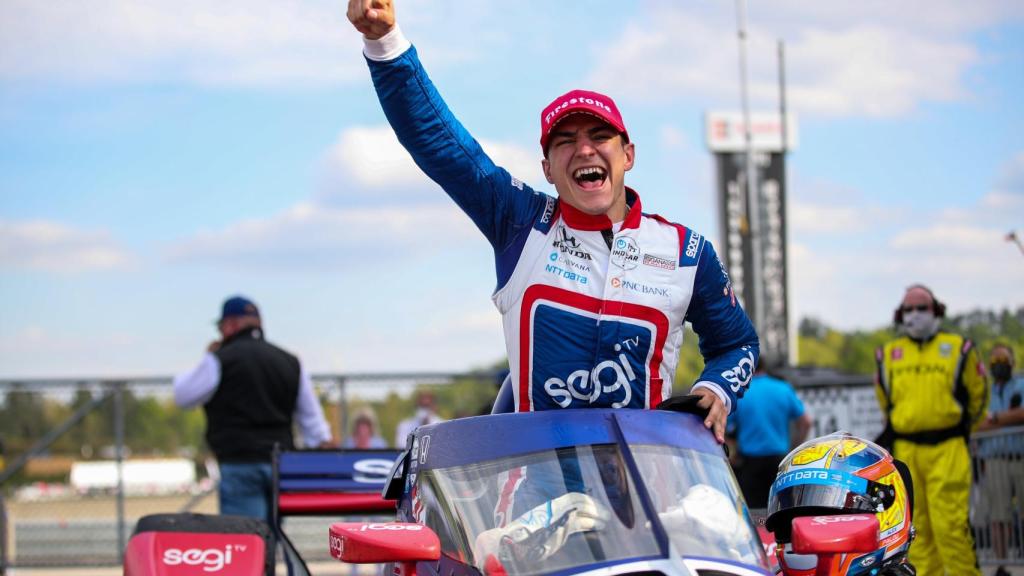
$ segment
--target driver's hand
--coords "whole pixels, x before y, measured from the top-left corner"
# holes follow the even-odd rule
[[[347,12],[347,17],[354,27],[368,39],[376,40],[388,33],[395,26],[395,13],[393,4],[391,0],[349,0]]]
[[[705,427],[712,430],[715,437],[719,444],[725,443],[725,432],[728,414],[725,405],[719,396],[709,389],[704,387],[692,389],[691,393],[701,397],[698,406],[708,410],[708,414],[704,421]]]

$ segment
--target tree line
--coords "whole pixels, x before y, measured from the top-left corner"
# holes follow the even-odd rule
[[[180,410],[168,395],[143,394],[126,387],[123,398],[126,448],[132,457],[182,456],[201,461],[207,454],[203,438],[205,422],[201,409]],[[78,408],[91,402],[97,392],[88,388],[77,389],[69,398],[56,398],[24,387],[9,390],[0,404],[0,441],[3,457],[9,463],[47,433],[68,419]],[[892,325],[873,330],[844,332],[830,327],[817,319],[805,318],[798,325],[798,364],[825,367],[856,374],[873,374],[875,369],[874,350],[896,335]],[[944,319],[944,327],[973,339],[985,358],[994,343],[1002,342],[1012,346],[1020,363],[1024,363],[1024,307],[1013,310],[989,311],[980,310]],[[113,403],[107,399],[49,447],[48,454],[71,459],[112,458],[114,438]],[[508,366],[504,361],[478,371],[486,376],[464,376],[449,384],[426,385],[435,395],[441,416],[447,418],[470,416],[486,411],[498,388],[492,373]],[[390,443],[398,422],[414,412],[414,397],[391,392],[384,399],[372,401],[353,394],[347,399],[345,414],[335,405],[324,402],[325,412],[338,438],[343,438],[348,431],[344,429],[358,409],[371,409],[377,417],[379,434]],[[703,367],[696,337],[688,326],[675,379],[682,386],[696,379]],[[15,478],[8,485],[31,479],[23,474]]]

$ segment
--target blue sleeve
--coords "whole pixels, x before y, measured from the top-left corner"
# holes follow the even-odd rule
[[[419,61],[416,49],[412,47],[396,59],[382,62],[367,60],[381,106],[398,139],[419,167],[451,197],[488,239],[495,251],[499,286],[505,282],[518,259],[519,252],[531,228],[545,224],[553,211],[554,201],[550,196],[534,191],[491,160],[476,141],[455,117],[439,94]]]
[[[697,381],[713,384],[723,391],[730,401],[731,410],[735,410],[736,402],[743,394],[748,386],[759,356],[759,340],[752,324],[736,298],[729,278],[710,241],[704,240],[702,244],[698,260],[694,291],[685,319],[690,322],[699,339],[699,348],[706,366]]]

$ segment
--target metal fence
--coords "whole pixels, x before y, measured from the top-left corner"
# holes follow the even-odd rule
[[[136,438],[126,437],[125,424],[137,402],[126,407],[126,398],[156,398],[170,404],[172,393],[171,378],[110,379],[0,380],[0,408],[18,411],[13,402],[22,401],[49,416],[60,407],[61,419],[40,430],[31,419],[12,433],[9,422],[0,422],[0,433],[7,427],[6,466],[0,465],[0,576],[6,568],[25,567],[107,566],[121,564],[122,552],[138,518],[147,514],[189,511],[216,514],[215,478],[200,473],[195,484],[185,491],[152,491],[125,484],[125,468],[135,460],[128,447]],[[477,395],[459,393],[459,410],[445,415],[449,417],[474,415],[496,390],[494,372],[482,371],[473,373],[333,374],[313,376],[314,385],[336,437],[343,440],[355,415],[374,407],[377,421],[392,423],[380,434],[391,441],[393,423],[412,414],[412,392],[425,386],[442,395],[456,383],[477,391]],[[107,489],[85,490],[72,487],[67,469],[49,472],[52,481],[34,482],[27,476],[34,464],[85,460],[89,456],[113,462],[117,483]],[[285,527],[299,549],[314,559],[328,557],[324,544],[324,520],[297,518],[288,520]],[[87,426],[104,425],[111,445],[101,447],[91,454],[58,454],[62,445],[66,448]],[[202,466],[201,446],[184,451]],[[14,439],[22,449],[13,449]],[[438,403],[442,409],[452,403]]]
[[[7,405],[12,392],[27,393],[71,405],[78,390],[91,390],[90,400],[78,402],[59,423],[31,438],[29,447],[14,455],[8,444],[7,465],[0,470],[0,576],[6,567],[112,566],[120,564],[121,554],[138,518],[151,513],[188,511],[216,513],[217,507],[213,481],[205,477],[188,492],[168,494],[135,494],[120,480],[112,490],[88,493],[75,492],[66,482],[12,485],[28,464],[49,453],[62,438],[72,437],[99,411],[108,419],[113,445],[100,454],[122,467],[128,458],[125,433],[125,395],[171,397],[170,378],[112,380],[0,380],[0,408]],[[975,434],[972,438],[976,483],[972,495],[971,523],[974,530],[979,560],[984,565],[1024,565],[1024,529],[1022,523],[1024,504],[1024,427]],[[411,409],[413,391],[425,385],[442,393],[449,389],[460,397],[450,399],[463,407],[446,415],[451,417],[475,414],[494,394],[497,375],[491,371],[466,374],[447,373],[314,375],[315,386],[326,407],[326,413],[338,438],[343,437],[355,413],[373,404],[382,422],[394,423],[409,414],[379,411]],[[815,434],[825,434],[839,427],[870,438],[881,417],[872,411],[869,400],[874,393],[866,382],[859,381],[797,388],[815,422]],[[291,518],[285,528],[301,551],[312,559],[325,558],[323,519]],[[455,384],[466,384],[480,395],[471,399]],[[390,424],[385,430],[385,438],[390,438]]]
[[[1024,565],[1024,426],[975,433],[971,439],[971,449],[975,482],[972,491],[970,516],[980,564]]]

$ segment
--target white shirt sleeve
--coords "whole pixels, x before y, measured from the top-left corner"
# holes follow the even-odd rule
[[[174,400],[179,407],[188,408],[204,404],[209,400],[216,391],[220,378],[221,367],[217,358],[213,353],[207,352],[197,366],[186,372],[176,375],[173,380]]]
[[[722,400],[728,414],[732,414],[732,404],[730,399],[724,392],[719,384],[711,381],[699,381],[692,386],[691,393],[698,388],[707,388],[713,392]]]
[[[411,47],[411,43],[403,34],[397,23],[396,23],[392,30],[380,38],[375,40],[368,39],[364,37],[364,55],[369,59],[375,61],[387,61],[392,60],[403,54]]]
[[[300,383],[294,418],[298,424],[302,438],[303,447],[316,447],[323,443],[331,440],[331,433],[330,428],[324,416],[322,408],[314,392],[312,382],[305,368],[300,368]]]

